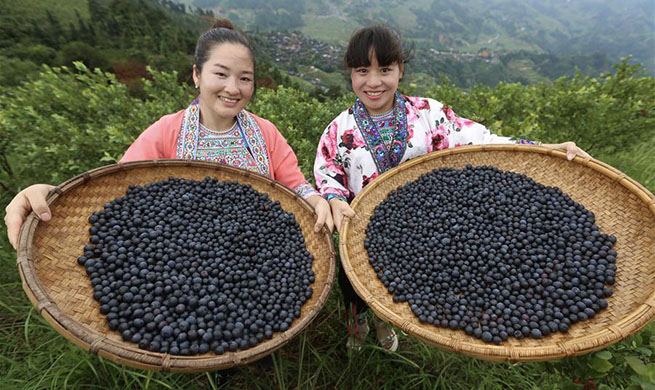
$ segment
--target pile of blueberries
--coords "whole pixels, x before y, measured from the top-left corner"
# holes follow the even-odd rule
[[[143,186],[130,186],[125,195],[112,201],[90,217],[90,243],[84,247],[84,255],[78,258],[78,263],[84,266],[93,286],[95,299],[100,302],[100,312],[105,315],[110,329],[119,331],[125,341],[137,343],[141,349],[178,355],[190,355],[212,351],[216,354],[250,348],[273,336],[274,332],[287,330],[295,318],[300,318],[302,305],[311,297],[315,278],[312,268],[312,255],[307,251],[300,227],[292,214],[284,211],[280,205],[247,185],[207,178],[201,181],[172,178]]]
[[[377,206],[366,230],[365,246],[371,265],[395,302],[407,302],[420,321],[442,327],[461,330],[484,341],[499,344],[511,337],[521,339],[525,337],[540,338],[554,332],[567,332],[572,324],[591,318],[606,307],[615,279],[617,253],[612,248],[617,238],[600,232],[595,223],[595,216],[559,189],[542,185],[524,175],[499,170],[490,166],[473,167],[469,165],[464,169],[437,169],[389,193],[386,199]]]

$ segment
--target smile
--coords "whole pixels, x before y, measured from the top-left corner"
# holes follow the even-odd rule
[[[235,103],[240,99],[233,99],[221,96],[219,96],[219,100],[221,100],[228,103]]]
[[[374,97],[380,96],[380,95],[384,93],[384,91],[369,91],[365,92],[367,96]]]

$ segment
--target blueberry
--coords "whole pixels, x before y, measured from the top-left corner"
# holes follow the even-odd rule
[[[441,168],[428,173],[388,193],[386,199],[377,205],[366,229],[365,246],[372,267],[397,304],[405,301],[420,322],[464,331],[487,342],[500,343],[510,337],[521,338],[528,336],[540,338],[555,332],[566,332],[571,324],[588,318],[608,306],[604,298],[611,296],[616,271],[614,242],[609,236],[599,232],[594,215],[557,188],[542,186],[526,176],[487,167],[469,167],[465,169]]]
[[[101,304],[101,313],[116,316],[108,319],[110,326],[125,334],[125,340],[140,339],[139,346],[151,350],[185,355],[212,351],[219,353],[237,348],[249,348],[272,336],[273,330],[285,330],[300,313],[303,303],[314,294],[310,284],[316,280],[311,268],[313,258],[306,249],[300,228],[292,214],[285,212],[278,203],[248,186],[233,182],[220,182],[209,178],[199,181],[172,178],[143,186],[130,186],[124,196],[106,204],[103,210],[89,217],[91,238],[78,262],[85,267],[94,288],[94,296]],[[230,341],[220,345],[211,345],[219,340]],[[149,341],[159,337],[157,345]],[[274,311],[266,309],[275,306]]]

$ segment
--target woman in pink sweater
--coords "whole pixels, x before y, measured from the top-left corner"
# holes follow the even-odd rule
[[[325,223],[332,231],[333,225],[329,205],[305,179],[298,167],[297,158],[285,139],[271,122],[247,112],[245,108],[255,91],[255,60],[253,51],[244,34],[235,30],[230,20],[219,20],[199,38],[196,48],[193,69],[193,77],[199,96],[185,109],[161,118],[142,133],[126,151],[120,162],[172,158],[215,162],[241,168],[267,176],[289,187],[314,207],[317,217],[315,228],[317,233]],[[21,226],[28,213],[33,210],[44,222],[52,218],[46,202],[46,196],[53,186],[45,184],[37,184],[20,191],[7,207],[5,221],[10,242],[15,248]]]

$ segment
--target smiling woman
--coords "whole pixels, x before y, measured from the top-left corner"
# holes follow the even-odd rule
[[[220,130],[226,130],[233,126],[237,115],[246,105],[254,93],[254,76],[253,61],[248,49],[242,45],[231,43],[223,43],[213,49],[207,63],[200,68],[195,64],[193,70],[193,78],[200,91],[201,122],[209,128]]]
[[[209,161],[249,170],[277,180],[294,191],[314,207],[317,217],[314,229],[317,233],[325,224],[331,230],[333,226],[329,205],[308,182],[300,171],[295,154],[274,124],[245,110],[255,91],[255,60],[252,48],[244,34],[236,30],[230,21],[224,19],[218,21],[199,38],[196,47],[192,75],[200,95],[187,108],[161,118],[147,129],[135,140],[122,157],[121,162],[175,158],[179,159]],[[51,216],[45,199],[48,191],[54,187],[44,184],[38,184],[29,187],[19,193],[7,207],[5,221],[10,242],[15,246],[22,223],[29,212],[33,210],[46,222]]]
[[[330,203],[335,224],[338,230],[345,215],[353,218],[355,214],[348,204],[364,187],[386,171],[408,160],[437,150],[472,144],[511,143],[534,143],[529,141],[494,135],[484,125],[456,116],[451,108],[433,99],[407,96],[398,92],[398,85],[410,56],[411,50],[404,50],[399,34],[385,25],[374,25],[357,30],[350,39],[345,55],[345,63],[350,72],[352,88],[357,97],[353,105],[344,111],[327,126],[319,142],[314,168],[316,183],[321,193]],[[350,336],[346,346],[352,349],[360,349],[369,330],[366,318],[367,305],[354,291],[344,272],[339,272],[339,283],[343,294],[349,320],[348,329]],[[394,331],[374,317],[379,345],[388,350],[395,350],[399,344]],[[576,154],[586,157],[590,157],[572,142],[543,146],[566,150],[570,160]]]

